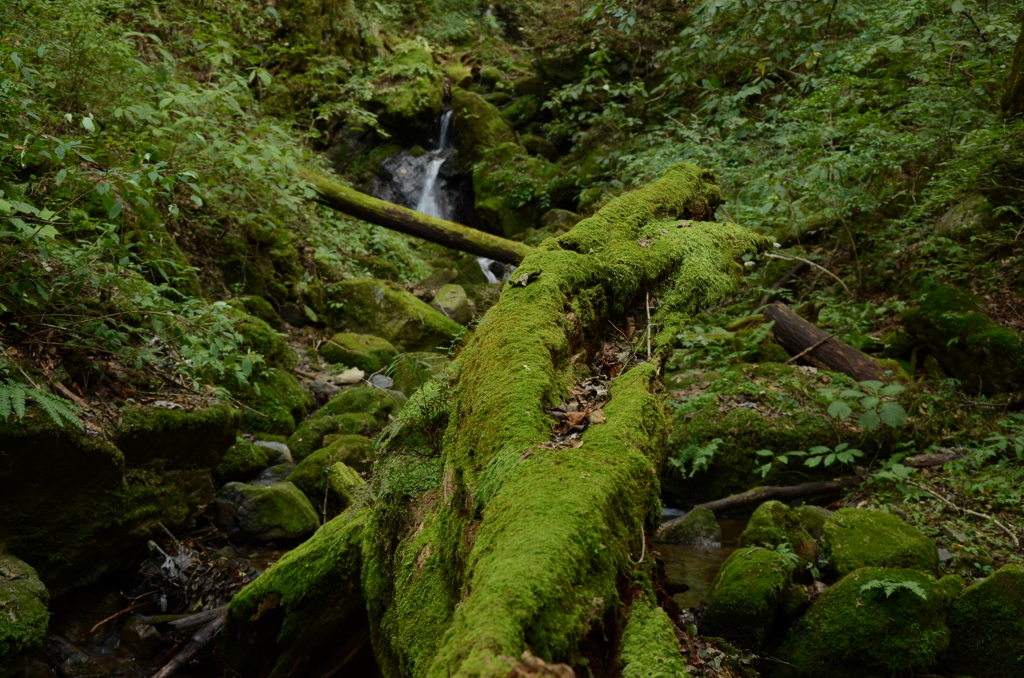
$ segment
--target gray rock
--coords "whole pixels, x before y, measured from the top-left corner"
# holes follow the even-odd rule
[[[49,599],[48,591],[33,568],[12,556],[0,555],[0,615],[0,676],[7,678],[27,666],[35,653],[42,645],[46,635],[49,619],[47,606]]]
[[[389,390],[394,386],[394,381],[391,377],[380,374],[375,374],[370,381],[373,386],[380,389]]]
[[[473,316],[465,289],[459,285],[453,284],[447,284],[440,288],[431,304],[436,309],[440,311],[453,320],[464,326]]]
[[[260,486],[265,486],[275,484],[286,480],[296,467],[294,463],[281,463],[266,469],[253,481],[249,484]]]
[[[705,507],[697,507],[692,510],[679,522],[674,525],[661,537],[662,541],[684,545],[720,548],[722,536],[720,527],[715,519],[714,513]]]
[[[64,678],[106,678],[109,674],[91,657],[79,648],[60,637],[51,637],[47,639],[46,656],[48,663],[55,668],[58,674]]]
[[[147,623],[143,617],[133,616],[123,626],[121,632],[121,645],[131,656],[142,659],[152,658],[161,650],[162,637],[154,626]]]
[[[211,506],[213,522],[232,538],[241,540],[264,541],[302,537],[316,530],[319,525],[319,519],[315,510],[304,494],[293,484],[288,481],[264,486],[249,485],[241,483],[229,483],[219,491]]]
[[[264,448],[269,452],[268,457],[268,461],[271,465],[285,463],[293,463],[294,461],[288,446],[282,443],[269,441],[255,441],[254,444],[259,447]]]
[[[340,392],[340,387],[336,385],[320,380],[312,380],[305,383],[306,387],[312,392],[319,402],[325,402],[329,400]]]

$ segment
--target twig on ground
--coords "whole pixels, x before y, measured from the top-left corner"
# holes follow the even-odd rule
[[[923,490],[952,508],[963,513],[988,520],[1008,534],[1013,543],[1016,548],[1020,548],[1020,543],[1015,533],[1008,527],[992,516],[963,507],[958,506],[953,502],[927,487],[907,480],[907,484]]]
[[[837,281],[847,293],[852,295],[852,293],[843,280],[829,270],[822,266],[802,257],[778,255],[778,254],[767,253],[763,256],[770,258],[774,258],[787,261],[798,261],[806,263],[822,271]]]

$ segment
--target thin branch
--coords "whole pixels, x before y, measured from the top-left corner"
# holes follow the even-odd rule
[[[847,293],[852,295],[852,293],[842,279],[824,267],[805,258],[793,256],[786,256],[770,253],[763,255],[769,258],[774,258],[787,261],[798,261],[806,263],[822,271],[837,281]]]

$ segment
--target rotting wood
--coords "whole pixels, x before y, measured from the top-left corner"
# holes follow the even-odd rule
[[[792,355],[798,355],[805,351],[802,359],[817,367],[843,373],[859,382],[871,380],[886,381],[890,378],[881,366],[864,353],[835,338],[798,315],[787,306],[781,303],[775,303],[764,309],[764,316],[767,321],[774,321],[773,335],[776,341]]]
[[[410,209],[369,196],[307,169],[298,169],[299,177],[311,183],[319,193],[324,204],[334,209],[379,226],[424,239],[443,246],[505,263],[517,264],[528,254],[534,250],[532,246],[510,240],[449,221],[432,217]]]
[[[832,494],[861,483],[864,479],[858,475],[847,478],[829,481],[819,481],[790,486],[772,486],[758,487],[744,492],[694,506],[694,508],[707,508],[716,514],[771,500],[786,500],[808,496]],[[683,521],[688,513],[661,523],[655,535],[655,541],[659,539],[675,526]]]
[[[216,636],[224,622],[224,611],[222,607],[218,616],[203,627],[180,652],[175,655],[168,664],[152,676],[152,678],[169,678],[174,675],[184,667]]]

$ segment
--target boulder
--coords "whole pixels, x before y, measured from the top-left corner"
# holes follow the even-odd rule
[[[216,525],[231,538],[246,541],[267,541],[298,538],[313,532],[320,523],[317,513],[307,498],[296,486],[289,482],[281,482],[264,486],[249,485],[235,482],[226,484],[217,494],[211,506],[211,516]]]
[[[286,443],[286,439],[282,435],[281,440],[268,440],[258,438],[252,443],[266,452],[269,464],[274,465],[286,463],[295,463],[292,454]]]
[[[970,293],[942,284],[923,296],[919,306],[903,313],[903,321],[906,328],[928,347],[946,374],[959,380],[966,390],[990,395],[1024,389],[1024,339],[1013,330],[994,321],[983,312],[979,300]]]
[[[0,610],[0,678],[10,678],[28,665],[45,640],[49,621],[49,593],[33,568],[24,562],[8,555],[0,555],[0,601],[4,602]]]
[[[316,451],[304,460],[300,466],[300,468],[315,458],[320,460],[314,463],[325,469],[335,462],[343,462],[347,465],[362,473],[367,473],[371,470],[375,457],[374,444],[372,440],[364,436],[358,435],[327,436],[324,448]]]
[[[957,575],[938,580],[916,569],[862,568],[851,573],[821,595],[802,619],[791,629],[779,655],[782,661],[773,675],[783,678],[819,678],[824,675],[839,678],[865,678],[875,676],[919,675],[932,672],[950,641],[950,631],[946,625],[946,616],[954,598],[964,585]]]
[[[149,659],[154,657],[162,650],[163,639],[158,630],[143,617],[139,616],[132,616],[123,626],[120,632],[121,647],[127,651],[130,656],[142,659]]]
[[[238,439],[236,443],[226,452],[221,462],[214,469],[214,474],[221,482],[244,481],[256,477],[268,464],[268,455],[266,450],[243,439]]]
[[[519,129],[525,126],[532,121],[540,110],[540,103],[537,96],[530,94],[518,98],[501,111],[502,118],[514,129]]]
[[[106,678],[109,674],[101,665],[99,661],[77,646],[60,637],[52,636],[46,639],[46,658],[49,665],[55,668],[58,676],[62,678]]]
[[[936,545],[918,530],[891,514],[854,508],[845,508],[834,512],[824,523],[824,551],[837,575],[843,577],[857,569],[864,567],[910,568],[932,575],[937,575],[939,563]]]
[[[435,121],[442,109],[444,93],[443,83],[444,75],[441,69],[436,65],[432,54],[424,42],[419,40],[408,40],[395,46],[390,75],[386,75],[378,84],[371,104],[378,116],[380,123],[392,134],[408,141],[425,138],[433,131]]]
[[[1005,565],[989,577],[965,589],[953,603],[948,620],[951,636],[951,641],[943,667],[951,673],[969,674],[975,678],[1016,678],[1024,675],[1024,568],[1020,565]]]
[[[432,351],[440,347],[450,345],[462,332],[461,326],[407,291],[379,280],[365,278],[343,281],[329,286],[325,291],[328,300],[341,306],[344,310],[330,312],[329,317],[331,323],[350,332],[369,334],[382,337],[403,351]]]
[[[362,537],[366,518],[365,511],[355,512],[350,510],[327,523],[305,542],[287,553],[274,565],[234,596],[226,614],[219,644],[221,659],[226,666],[241,675],[288,675],[297,666],[318,666],[338,650],[339,638],[353,638],[366,623],[366,605],[361,589]]]
[[[478,216],[488,224],[492,230],[499,231],[506,237],[513,237],[537,225],[542,212],[542,207],[548,200],[549,189],[559,172],[559,167],[540,158],[529,155],[524,147],[515,142],[506,142],[485,150],[472,170],[475,209]]]
[[[271,466],[262,471],[257,478],[248,484],[263,486],[271,485],[286,481],[292,473],[298,466],[293,463],[286,462]]]
[[[234,444],[241,417],[239,411],[224,404],[202,409],[191,410],[156,407],[128,407],[120,410],[120,422],[111,433],[115,444],[122,453],[127,466],[156,465],[180,469],[211,468],[219,464],[229,448]]]
[[[813,564],[818,556],[816,543],[802,522],[799,513],[785,504],[773,500],[761,504],[752,515],[748,524],[739,539],[740,546],[761,546],[772,548],[787,544],[798,557],[802,565]]]
[[[247,388],[237,389],[236,397],[254,411],[245,410],[243,414],[242,427],[248,431],[290,435],[316,401],[307,390],[303,389],[294,374],[281,368],[270,368],[262,371]]]
[[[398,353],[394,346],[385,339],[371,335],[351,333],[338,333],[320,347],[320,353],[327,362],[352,367],[356,367],[368,374],[376,372],[386,367]]]
[[[392,364],[391,375],[393,382],[393,389],[405,394],[407,397],[411,396],[433,376],[441,372],[450,361],[445,355],[439,353],[423,352],[401,354]]]
[[[379,421],[387,421],[389,415],[396,414],[405,404],[405,396],[399,393],[372,387],[356,387],[344,391],[327,403],[314,415],[315,419],[350,413],[358,413],[370,415]]]
[[[719,637],[756,653],[768,636],[779,615],[780,603],[793,571],[793,565],[777,552],[762,547],[737,549],[723,564],[712,586],[710,602],[700,622],[701,634]]]
[[[833,512],[818,506],[810,505],[803,505],[795,509],[801,523],[813,540],[818,540],[823,536],[825,523]]]
[[[289,439],[288,444],[291,450],[295,461],[300,462],[315,451],[324,447],[324,436],[335,434],[345,435],[364,433],[376,428],[378,424],[374,416],[364,413],[347,413],[349,414],[315,416],[303,422]]]
[[[495,106],[476,94],[457,88],[452,91],[451,101],[454,118],[454,142],[460,167],[464,172],[481,159],[485,151],[504,143],[515,143],[515,134],[502,117],[501,111]]]
[[[661,540],[668,543],[706,547],[720,548],[722,535],[720,527],[713,512],[706,508],[698,506],[691,510],[682,521],[673,525],[673,527],[662,536]]]
[[[340,503],[341,508],[348,508],[355,503],[358,491],[366,486],[366,482],[356,470],[343,463],[338,462],[331,467],[328,474],[328,487]]]
[[[551,209],[543,214],[540,221],[541,228],[553,231],[559,229],[569,230],[573,226],[582,218],[577,213],[562,209]]]
[[[346,455],[353,461],[368,469],[372,461],[372,442],[361,436],[343,436],[344,442],[336,447],[333,445],[312,454],[300,463],[288,477],[288,481],[292,483],[304,492],[314,506],[320,507],[326,498],[333,499],[329,508],[335,513],[351,505],[354,489],[364,484],[359,472],[346,462]]]
[[[465,289],[458,284],[446,284],[438,290],[430,305],[461,325],[465,325],[472,319],[473,315]]]
[[[554,144],[542,137],[535,134],[523,133],[521,136],[521,143],[530,155],[539,156],[550,162],[554,162],[558,156],[557,148]],[[543,215],[540,223],[542,228],[548,228],[544,221]],[[560,212],[566,212],[566,210],[556,210]]]
[[[278,367],[289,371],[295,368],[297,361],[297,357],[293,349],[287,344],[287,336],[277,331],[265,321],[257,317],[240,312],[232,311],[235,316],[234,326],[236,330],[242,337],[241,346],[263,355],[266,367]]]

